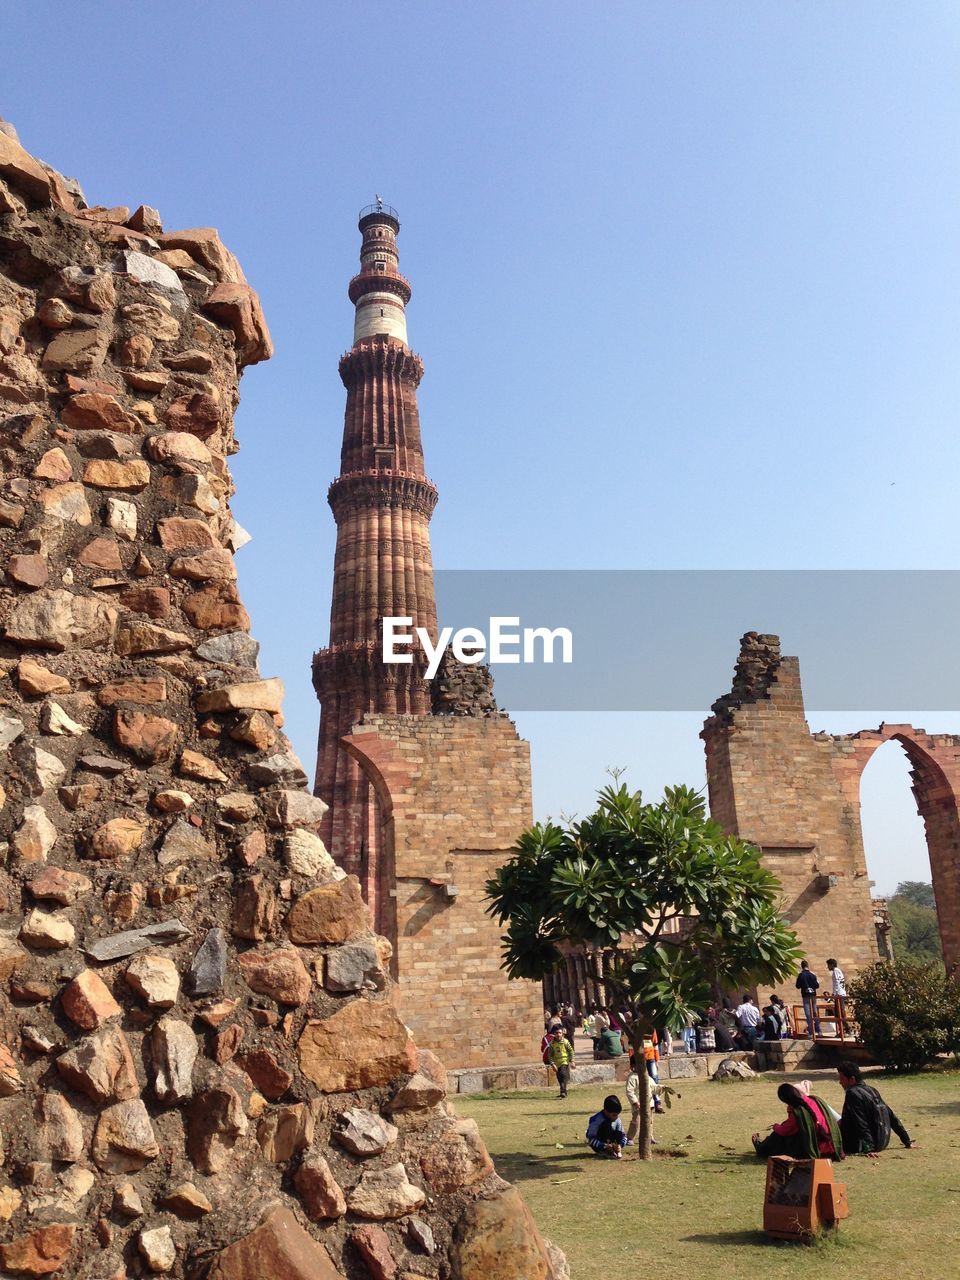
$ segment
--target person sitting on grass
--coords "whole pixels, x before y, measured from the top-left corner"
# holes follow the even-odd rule
[[[840,1127],[844,1151],[849,1154],[876,1156],[889,1145],[891,1130],[896,1133],[904,1147],[909,1149],[916,1146],[903,1126],[876,1089],[866,1083],[857,1063],[842,1060],[837,1066],[839,1082],[844,1090],[844,1099]]]
[[[586,1141],[597,1156],[618,1159],[622,1158],[622,1148],[626,1145],[627,1137],[619,1117],[622,1110],[620,1099],[615,1095],[608,1095],[604,1100],[603,1109],[590,1117],[586,1132]]]
[[[815,1095],[805,1096],[795,1085],[784,1083],[778,1088],[777,1097],[787,1105],[788,1116],[785,1121],[773,1125],[771,1133],[764,1139],[756,1132],[751,1138],[756,1154],[763,1159],[778,1155],[789,1156],[796,1159],[813,1159],[818,1158],[843,1159],[843,1146],[838,1126],[828,1105]]]

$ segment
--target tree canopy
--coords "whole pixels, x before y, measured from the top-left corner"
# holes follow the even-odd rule
[[[887,901],[892,930],[892,945],[894,958],[916,961],[921,964],[942,963],[942,948],[932,884],[916,881],[898,883],[896,894]]]
[[[758,848],[727,834],[707,814],[703,796],[687,786],[668,787],[661,802],[648,804],[622,784],[600,790],[596,811],[579,822],[537,824],[522,834],[509,859],[487,884],[488,910],[505,928],[502,965],[511,977],[541,979],[562,962],[561,943],[617,949],[607,983],[649,1024],[678,1030],[710,1005],[716,985],[738,988],[777,981],[797,970],[801,954],[796,936],[781,918],[779,880],[763,866]]]
[[[935,911],[935,903],[934,892],[932,883],[921,881],[904,881],[899,882],[894,896],[908,901],[917,906],[926,908]]]

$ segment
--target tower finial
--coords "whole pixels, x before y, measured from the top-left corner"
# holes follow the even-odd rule
[[[378,212],[382,212],[383,208],[383,202],[382,198],[378,192],[375,196],[375,199]]]

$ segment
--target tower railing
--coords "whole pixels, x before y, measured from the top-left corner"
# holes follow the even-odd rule
[[[399,222],[399,215],[397,210],[391,206],[378,202],[362,207],[357,218],[361,219],[374,214],[381,214],[394,220]]]

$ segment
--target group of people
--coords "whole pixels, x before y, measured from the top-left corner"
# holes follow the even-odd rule
[[[731,1002],[725,998],[720,1008],[712,1007],[707,1010],[707,1022],[714,1027],[715,1043],[718,1051],[752,1050],[758,1040],[778,1040],[791,1037],[792,1032],[788,1010],[781,997],[775,994],[770,996],[766,1005],[759,1007],[748,993],[744,993],[739,1004],[735,1010],[731,1008]]]
[[[728,998],[706,1009],[701,1020],[702,1028],[712,1031],[710,1047],[722,1052],[753,1049],[758,1040],[767,1041],[790,1038],[796,1035],[787,1006],[780,995],[772,993],[760,1007],[748,993],[744,993],[736,1008]],[[597,1003],[591,1004],[582,1019],[568,1003],[553,1006],[545,1017],[546,1034],[550,1035],[562,1024],[571,1047],[578,1032],[591,1040],[595,1060],[615,1058],[630,1052],[627,1032],[628,1014]],[[825,961],[830,977],[829,997],[825,1000],[819,996],[820,982],[807,960],[803,960],[795,984],[800,996],[809,1035],[834,1035],[840,1025],[848,1035],[851,1029],[846,1005],[847,995],[845,976],[836,959],[831,957]],[[692,1024],[682,1030],[683,1047],[688,1053],[696,1050],[698,1033]],[[665,1053],[671,1053],[672,1037],[665,1027],[660,1033],[658,1043]],[[546,1062],[546,1037],[540,1048]]]
[[[891,1133],[895,1133],[906,1149],[917,1146],[877,1089],[866,1082],[858,1065],[850,1060],[838,1064],[838,1081],[844,1092],[842,1111],[838,1113],[826,1100],[810,1091],[809,1082],[779,1085],[777,1095],[787,1108],[787,1119],[773,1125],[766,1138],[755,1132],[751,1139],[757,1155],[763,1159],[778,1155],[801,1159],[826,1158],[839,1161],[852,1154],[876,1158],[889,1144]],[[628,1078],[627,1092],[633,1111],[629,1129],[625,1131],[621,1122],[622,1104],[617,1094],[608,1095],[604,1100],[602,1109],[590,1117],[586,1132],[586,1142],[598,1157],[621,1159],[625,1147],[634,1141],[639,1125],[639,1092],[635,1087],[633,1096]],[[630,1079],[639,1080],[634,1071]]]
[[[619,1015],[606,1008],[593,1006],[584,1023],[584,1030],[593,1042],[593,1055],[596,1060],[618,1059],[629,1054],[631,1071],[626,1083],[628,1098],[638,1117],[640,1088],[634,1054],[631,1050],[626,1025],[626,1015]],[[542,1061],[556,1071],[560,1098],[566,1098],[575,1057],[574,1033],[569,1026],[573,1009],[568,1006],[553,1006],[545,1021],[545,1032],[540,1046]],[[644,1035],[642,1045],[645,1068],[653,1083],[652,1104],[654,1110],[660,1112],[662,1108],[659,1090],[659,1042],[656,1030]]]
[[[578,1017],[570,1004],[552,1006],[544,1016],[545,1033],[540,1047],[543,1061],[548,1062],[549,1043],[561,1026],[570,1045],[575,1046],[575,1037],[578,1033],[591,1041],[593,1060],[608,1060],[622,1057],[632,1053],[629,1033],[630,1015],[624,1010],[618,1011],[605,1005],[591,1004],[582,1019]],[[670,1053],[671,1037],[666,1030],[660,1035],[655,1031],[647,1038],[650,1044],[645,1044],[646,1061],[659,1061],[661,1046]],[[684,1032],[685,1045],[692,1051],[695,1046],[695,1034],[690,1027],[690,1042]]]
[[[607,1006],[592,1004],[583,1020],[583,1034],[591,1040],[594,1060],[606,1060],[618,1058],[630,1053],[630,1043],[628,1031],[629,1015],[624,1011],[619,1012]],[[654,1044],[657,1039],[654,1032]]]
[[[625,1090],[631,1110],[629,1126],[625,1131],[620,1120],[622,1105],[617,1095],[608,1095],[601,1110],[589,1118],[586,1134],[586,1141],[595,1154],[621,1159],[623,1148],[635,1142],[640,1126],[643,1093],[642,1082],[633,1057],[631,1057],[631,1070],[625,1083]],[[650,1093],[650,1109],[657,1114],[663,1114],[663,1107],[658,1087],[659,1077],[650,1067],[656,1063],[653,1059],[647,1059],[645,1064],[647,1071],[654,1083]],[[653,1143],[657,1143],[657,1138],[650,1138]]]
[[[837,1026],[842,1026],[845,1033],[850,1030],[846,1007],[847,994],[845,976],[835,958],[828,958],[826,962],[831,984],[830,1000],[833,1016],[830,1027],[824,1028],[818,1010],[818,992],[820,988],[819,980],[810,968],[807,960],[801,961],[801,968],[796,981],[796,987],[800,992],[808,1033],[811,1038],[827,1031],[836,1032]]]
[[[766,1004],[759,1007],[748,993],[744,993],[735,1010],[726,998],[720,1008],[712,1007],[706,1013],[706,1021],[714,1027],[716,1048],[721,1051],[752,1050],[758,1041],[770,1041],[794,1037],[794,1032],[787,1007],[779,994],[770,995]],[[818,1008],[819,980],[807,961],[803,959],[795,984],[800,994],[809,1035],[834,1035],[841,1024],[845,1033],[849,1033],[850,1025],[847,1014],[845,975],[834,957],[826,961],[831,983],[830,995],[822,1016]]]
[[[889,1145],[891,1131],[896,1134],[906,1149],[915,1146],[905,1128],[877,1090],[866,1082],[858,1065],[851,1061],[842,1061],[837,1067],[838,1081],[844,1092],[843,1108],[839,1113],[824,1099],[810,1091],[809,1082],[804,1081],[799,1085],[784,1083],[778,1087],[778,1097],[787,1107],[787,1119],[773,1125],[766,1138],[755,1132],[751,1140],[757,1155],[762,1158],[780,1155],[801,1159],[821,1158],[842,1159],[848,1155],[876,1156]]]
[[[620,1057],[629,1051],[629,1044],[626,1028],[626,1015],[617,1013],[605,1006],[592,1005],[581,1023],[570,1004],[553,1006],[545,1018],[545,1032],[541,1047],[541,1052],[544,1062],[548,1061],[549,1040],[562,1028],[571,1047],[578,1031],[591,1040],[595,1061]]]

